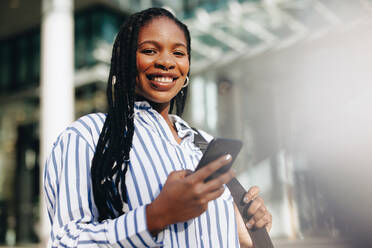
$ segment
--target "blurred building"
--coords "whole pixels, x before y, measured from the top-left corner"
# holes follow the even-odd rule
[[[339,190],[347,188],[347,196],[365,207],[357,210],[367,214],[371,202],[364,202],[358,195],[358,186],[331,181],[330,177],[347,177],[350,172],[340,173],[343,167],[331,166],[335,163],[343,165],[338,154],[348,154],[345,139],[350,137],[370,138],[371,132],[363,132],[372,121],[365,106],[371,103],[372,95],[371,81],[372,1],[368,0],[189,0],[180,1],[159,0],[78,0],[74,5],[75,103],[75,118],[94,111],[105,111],[105,90],[109,67],[111,46],[118,28],[130,13],[152,6],[166,6],[188,25],[192,35],[191,92],[184,118],[194,126],[205,130],[216,136],[239,138],[244,141],[244,147],[235,166],[240,179],[247,188],[252,185],[260,186],[263,196],[273,215],[274,223],[271,235],[278,247],[352,247],[350,242],[357,238],[363,241],[368,235],[354,235],[353,230],[371,230],[372,217],[360,218],[358,214],[348,218],[352,204],[346,209],[337,207],[343,198]],[[37,244],[40,240],[40,201],[44,200],[40,192],[40,168],[44,162],[40,158],[40,67],[42,4],[40,0],[9,0],[0,2],[0,235],[0,245]],[[352,121],[344,122],[347,118],[363,120],[361,126],[355,127]],[[345,156],[354,164],[353,156]]]

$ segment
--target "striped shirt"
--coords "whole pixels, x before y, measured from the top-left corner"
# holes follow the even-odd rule
[[[77,120],[59,135],[47,160],[44,173],[44,190],[48,213],[52,227],[47,247],[196,247],[204,248],[211,247],[239,247],[232,197],[227,187],[222,196],[213,201],[209,202],[207,211],[198,217],[183,223],[178,223],[170,225],[154,237],[148,231],[146,221],[146,205],[152,202],[159,194],[168,176],[172,171],[187,169],[194,170],[203,153],[193,144],[194,132],[180,117],[174,115],[170,116],[182,141],[178,144],[163,117],[146,102],[142,101],[135,104],[133,147],[130,152],[130,162],[125,181],[128,193],[128,204],[125,204],[125,214],[102,222],[98,222],[98,214],[93,197],[90,169],[92,160],[98,140],[106,115],[100,113],[87,115]],[[206,134],[207,139],[212,137]]]

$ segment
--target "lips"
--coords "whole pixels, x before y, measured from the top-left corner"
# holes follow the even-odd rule
[[[146,75],[147,79],[150,80],[150,83],[152,87],[158,90],[160,90],[165,91],[171,89],[176,83],[177,78],[178,80],[178,76],[176,74],[170,73],[151,73]]]

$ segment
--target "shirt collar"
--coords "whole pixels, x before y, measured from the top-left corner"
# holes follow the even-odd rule
[[[192,142],[193,140],[194,134],[196,133],[187,123],[178,116],[176,115],[170,114],[169,117],[172,123],[174,123],[177,132],[179,137],[183,139],[189,136],[192,137]],[[134,108],[135,115],[137,115],[144,111],[148,112],[149,111],[151,112],[159,118],[163,118],[157,111],[152,108],[150,104],[146,101],[135,101]]]
[[[143,109],[147,110],[152,108],[150,104],[146,101],[135,101],[134,106],[136,111],[137,110]]]
[[[178,134],[181,139],[182,139],[185,137],[189,136],[193,137],[196,132],[183,120],[178,116],[176,115],[169,115],[170,119],[174,124]]]

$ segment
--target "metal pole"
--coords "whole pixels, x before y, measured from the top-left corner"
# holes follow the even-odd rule
[[[45,161],[52,147],[54,141],[58,135],[67,125],[73,121],[74,115],[74,31],[73,8],[73,0],[42,0],[42,7],[41,42],[41,97],[41,152],[40,161],[41,167],[40,180],[41,184],[43,180],[43,172]],[[50,231],[49,219],[47,215],[43,192],[43,188],[41,186],[40,209],[40,223],[39,236],[44,248]]]

